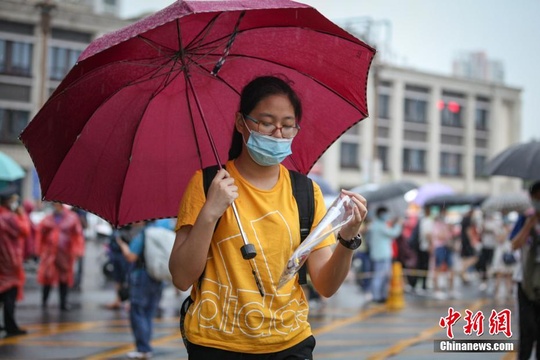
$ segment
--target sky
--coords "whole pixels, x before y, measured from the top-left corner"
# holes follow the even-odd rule
[[[451,75],[452,61],[461,52],[484,51],[489,58],[503,62],[505,74],[505,85],[522,88],[522,118],[521,141],[540,140],[540,97],[540,69],[536,68],[536,64],[540,59],[540,22],[538,18],[540,11],[540,0],[455,0],[451,1],[431,0],[304,0],[303,3],[311,5],[328,18],[336,22],[342,23],[347,19],[354,18],[373,21],[378,27],[394,64],[434,73]],[[121,7],[121,17],[131,17],[146,12],[156,11],[171,4],[173,0],[123,0]]]

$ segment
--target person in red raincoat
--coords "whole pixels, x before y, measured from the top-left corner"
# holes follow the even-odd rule
[[[29,235],[30,227],[30,221],[18,203],[18,196],[13,193],[0,194],[0,303],[3,303],[5,337],[9,337],[26,334],[26,330],[20,329],[15,320],[15,305],[17,300],[22,300],[25,277],[23,265],[23,258],[25,239]]]
[[[59,286],[60,302],[60,310],[65,311],[70,310],[67,301],[68,288],[73,286],[74,280],[74,265],[77,258],[83,255],[84,251],[84,241],[81,223],[77,215],[62,204],[58,203],[53,203],[54,210],[52,214],[48,215],[39,223],[36,235],[36,251],[40,258],[37,281],[42,285],[42,307],[46,309],[51,287],[57,285]]]

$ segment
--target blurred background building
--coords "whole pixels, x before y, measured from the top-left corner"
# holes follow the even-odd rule
[[[487,54],[477,53],[460,55],[454,63],[454,76],[444,76],[390,64],[393,56],[390,52],[391,26],[389,22],[367,18],[355,18],[342,21],[341,25],[376,47],[379,52],[371,69],[368,93],[371,117],[352,128],[326,152],[316,167],[318,172],[336,188],[350,188],[369,182],[388,182],[398,180],[410,180],[420,184],[432,182],[445,182],[458,192],[495,194],[505,191],[517,191],[521,186],[521,181],[509,178],[489,178],[483,175],[483,164],[491,157],[511,144],[519,142],[521,123],[521,89],[504,86],[504,71],[501,64],[488,59]],[[103,34],[127,25],[134,20],[119,19],[119,0],[1,0],[0,5],[0,150],[14,158],[26,171],[26,177],[19,183],[24,198],[39,198],[39,184],[32,162],[18,136],[74,64],[80,54],[91,41]]]
[[[467,78],[470,79],[481,80],[499,83],[504,83],[504,66],[500,61],[489,59],[486,53],[480,51],[478,52],[464,52],[460,54],[454,59],[452,72],[454,76]]]

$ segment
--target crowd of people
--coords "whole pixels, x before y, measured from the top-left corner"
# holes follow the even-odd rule
[[[448,208],[427,206],[414,216],[404,217],[392,216],[386,206],[381,206],[376,209],[376,216],[366,226],[365,231],[366,245],[357,252],[355,256],[359,261],[357,275],[358,282],[362,290],[369,294],[369,298],[376,302],[384,302],[388,295],[388,285],[391,260],[401,261],[407,280],[405,286],[406,291],[419,295],[429,295],[441,300],[460,296],[455,286],[455,277],[460,279],[463,285],[469,285],[473,279],[479,280],[479,289],[491,295],[512,297],[511,281],[516,262],[508,263],[504,257],[512,251],[509,236],[515,222],[505,214],[497,213],[483,213],[479,208],[471,207],[466,213],[449,215]]]
[[[402,263],[406,277],[405,290],[411,294],[427,296],[442,300],[462,297],[455,287],[455,277],[460,278],[463,291],[473,284],[487,296],[497,298],[516,299],[518,307],[519,338],[518,359],[529,359],[533,352],[540,355],[540,183],[535,181],[529,188],[531,207],[525,212],[519,213],[483,212],[479,207],[471,206],[457,217],[450,217],[445,206],[425,206],[416,216],[405,219],[391,218],[385,205],[376,209],[376,216],[363,230],[368,241],[355,255],[362,262],[357,268],[358,285],[374,302],[384,302],[388,295],[389,263],[391,259]]]
[[[0,332],[4,332],[3,338],[26,335],[27,331],[18,325],[16,319],[16,303],[23,300],[28,264],[37,264],[36,279],[41,288],[41,308],[47,312],[52,289],[58,287],[58,307],[60,312],[67,312],[73,310],[69,300],[70,291],[81,290],[83,274],[83,262],[86,243],[85,230],[88,226],[88,215],[85,211],[58,203],[41,203],[39,207],[26,200],[22,205],[14,188],[0,189],[0,304],[3,309],[3,325],[0,324]],[[129,313],[135,345],[137,350],[128,354],[128,358],[144,358],[143,354],[151,353],[152,321],[158,309],[164,282],[151,279],[146,272],[141,261],[144,246],[141,233],[147,226],[157,226],[167,228],[171,233],[175,222],[171,219],[163,219],[152,222],[132,224],[112,232],[109,236],[105,236],[107,248],[107,264],[111,265],[111,276],[115,286],[112,295],[115,299],[110,303],[101,305],[106,309],[115,310],[123,309]]]

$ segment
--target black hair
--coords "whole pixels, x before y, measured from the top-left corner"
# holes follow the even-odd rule
[[[380,206],[376,211],[376,216],[379,217],[384,213],[387,213],[388,212],[388,208],[385,206]]]
[[[540,192],[540,181],[537,181],[531,185],[529,189],[529,193],[532,195],[537,193]]]
[[[242,89],[239,107],[238,111],[242,114],[249,114],[257,105],[262,100],[272,95],[286,95],[294,108],[295,116],[299,123],[302,116],[302,107],[301,102],[298,96],[291,86],[291,82],[276,76],[262,76],[256,78],[250,82]],[[243,141],[242,134],[234,128],[231,145],[229,152],[229,160],[237,158],[241,153]]]

